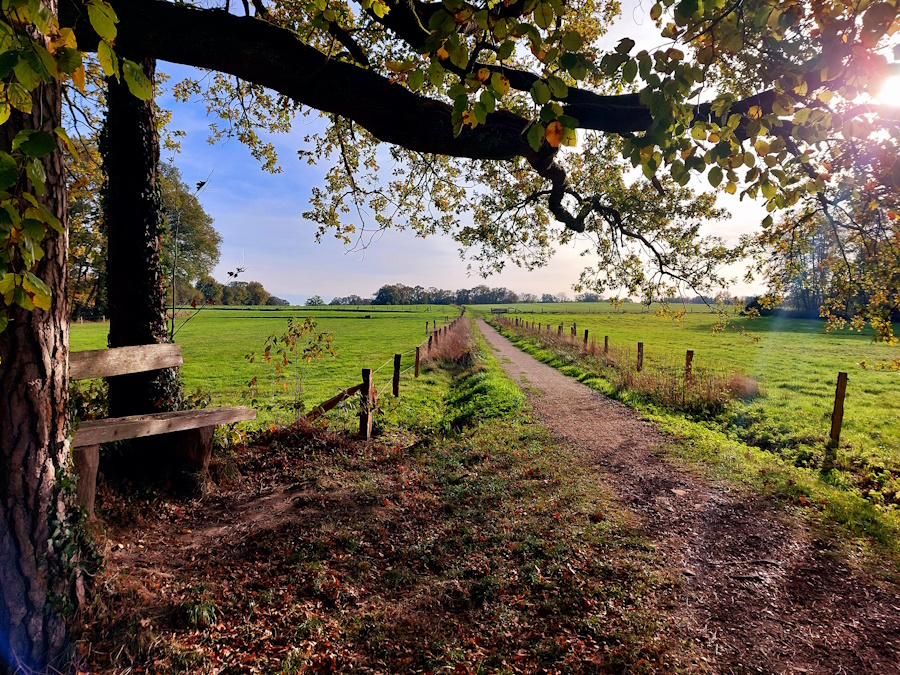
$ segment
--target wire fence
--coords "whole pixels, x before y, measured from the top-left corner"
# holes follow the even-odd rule
[[[418,377],[421,364],[432,356],[432,352],[438,350],[442,342],[446,341],[466,313],[464,308],[460,315],[439,328],[434,323],[434,330],[418,345],[404,352],[398,353],[374,369],[362,369],[362,383],[354,385],[343,390],[337,395],[313,408],[305,417],[309,421],[317,419],[349,399],[357,393],[360,393],[360,436],[367,439],[371,437],[372,429],[372,418],[377,409],[377,401],[391,388],[395,397],[399,397],[399,388],[401,377],[413,371],[413,377]],[[374,376],[384,368],[393,365],[393,378],[379,389],[375,387]],[[415,362],[405,368],[401,367],[403,356],[415,355]]]

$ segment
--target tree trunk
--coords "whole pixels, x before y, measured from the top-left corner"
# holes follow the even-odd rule
[[[25,311],[17,307],[11,309],[9,326],[0,336],[0,485],[0,672],[44,670],[51,664],[61,668],[66,657],[66,625],[57,608],[68,599],[65,568],[60,554],[65,543],[53,529],[66,515],[57,472],[66,468],[69,458],[66,423],[68,348],[66,277],[67,234],[49,230],[42,246],[45,254],[35,271],[53,290],[50,310]],[[42,85],[33,96],[33,113],[27,116],[16,112],[0,129],[0,147],[10,152],[12,138],[22,128],[37,128],[51,133],[61,122],[61,90],[58,82]],[[62,153],[57,150],[44,159],[47,192],[39,199],[66,225],[66,188]],[[55,10],[56,2],[47,3]]]
[[[110,79],[108,83],[108,115],[101,149],[106,177],[104,202],[108,244],[106,278],[110,322],[109,347],[118,347],[168,342],[164,303],[166,282],[161,263],[162,209],[159,180],[160,149],[153,99],[143,102],[131,94],[126,85]],[[177,410],[181,399],[181,385],[175,368],[109,378],[109,414],[113,417]],[[179,469],[180,445],[167,436],[132,440],[124,452],[115,457],[113,470],[156,481]],[[152,82],[155,74],[155,58],[132,58],[140,64]],[[191,436],[189,446],[196,446],[196,440]],[[211,451],[211,439],[206,453]]]
[[[161,343],[168,341],[164,309],[164,278],[161,265],[161,201],[158,180],[159,144],[153,100],[144,102],[132,95],[125,84],[109,79],[108,84],[108,113],[102,148],[106,178],[104,200],[106,225],[108,234],[107,287],[110,323],[109,347],[117,347]],[[110,416],[133,415],[176,409],[180,393],[175,371],[171,369],[109,378]],[[155,59],[137,59],[152,82],[155,71]]]

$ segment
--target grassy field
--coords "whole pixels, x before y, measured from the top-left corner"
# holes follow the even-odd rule
[[[414,347],[427,339],[425,324],[443,326],[445,316],[454,319],[460,311],[452,307],[419,307],[306,308],[232,307],[207,308],[196,313],[177,333],[176,342],[181,345],[184,358],[182,374],[186,389],[192,391],[199,387],[210,394],[214,405],[246,403],[250,394],[249,382],[256,376],[258,383],[258,406],[265,407],[276,394],[281,402],[290,399],[298,381],[302,376],[302,399],[308,409],[361,381],[361,368],[382,368],[375,375],[376,387],[389,395],[394,353],[402,353],[401,370],[414,365]],[[309,316],[315,317],[318,331],[331,333],[337,354],[307,363],[294,363],[289,369],[289,385],[286,393],[276,386],[273,368],[260,360],[268,336],[284,333],[291,316],[302,320]],[[416,387],[434,374],[427,372],[417,381],[409,371],[401,378],[401,397],[392,411],[406,418],[426,422],[429,414],[417,407]],[[86,323],[71,325],[70,347],[74,351],[105,348],[107,339],[108,323]],[[277,419],[277,414],[262,412],[261,420]],[[245,356],[251,352],[258,354],[253,364]],[[403,397],[402,392],[413,393]]]

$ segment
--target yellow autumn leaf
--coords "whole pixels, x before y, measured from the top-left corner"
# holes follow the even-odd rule
[[[480,82],[485,82],[490,78],[491,74],[489,69],[482,67],[477,72],[477,77]]]
[[[80,92],[84,93],[86,88],[85,70],[83,66],[79,66],[72,74],[72,78],[73,82]]]
[[[552,147],[558,147],[564,139],[564,128],[558,120],[555,120],[546,127],[545,136],[546,143]]]
[[[439,47],[436,53],[437,57],[441,60],[445,60],[449,58],[449,51],[443,46]]]
[[[409,71],[415,67],[415,63],[411,61],[405,61],[401,62],[395,61],[387,61],[385,65],[390,72],[399,73]]]
[[[74,31],[70,28],[62,28],[57,35],[53,37],[50,43],[50,52],[55,53],[61,47],[66,47],[76,49],[77,45]]]

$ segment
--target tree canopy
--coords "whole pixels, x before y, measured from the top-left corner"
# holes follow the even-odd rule
[[[900,176],[897,148],[897,113],[877,103],[877,92],[891,71],[898,8],[888,2],[834,3],[666,0],[649,8],[662,44],[641,50],[630,37],[605,50],[600,41],[621,10],[617,0],[485,2],[275,1],[247,3],[171,3],[164,0],[62,1],[59,28],[44,21],[47,31],[58,35],[48,59],[30,59],[12,49],[7,77],[16,85],[66,72],[80,85],[76,46],[94,48],[106,73],[120,75],[139,96],[148,86],[128,60],[119,67],[111,47],[215,71],[207,82],[182,82],[179,91],[201,93],[224,122],[215,133],[237,135],[274,171],[277,166],[257,130],[287,130],[294,115],[317,109],[327,120],[326,130],[311,137],[300,155],[310,161],[331,160],[324,186],[314,191],[310,213],[323,234],[365,239],[360,223],[369,218],[375,227],[411,227],[423,235],[440,230],[454,234],[484,271],[497,270],[509,259],[526,266],[543,264],[554,245],[568,243],[576,232],[592,236],[601,262],[583,279],[599,291],[609,282],[656,298],[670,293],[672,279],[701,290],[720,280],[716,270],[740,254],[717,241],[698,238],[698,221],[715,214],[708,200],[681,191],[693,176],[703,175],[713,188],[764,200],[770,211],[812,204],[839,230],[857,203],[891,217]],[[12,2],[24,20],[33,20],[43,5],[37,0]],[[390,143],[391,170],[380,176],[380,142]],[[639,167],[648,182],[630,180],[629,167]],[[645,218],[654,204],[667,218]]]

